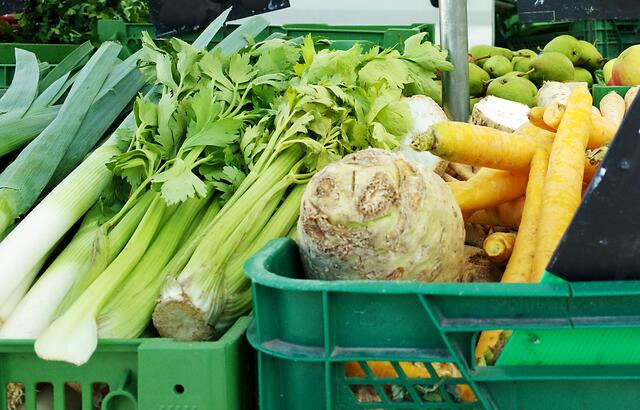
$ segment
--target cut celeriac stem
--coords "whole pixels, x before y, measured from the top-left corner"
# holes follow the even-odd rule
[[[488,96],[475,104],[471,117],[471,123],[473,124],[485,126],[509,133],[513,132],[519,128],[528,121],[528,114],[530,109],[527,105],[493,96]]]

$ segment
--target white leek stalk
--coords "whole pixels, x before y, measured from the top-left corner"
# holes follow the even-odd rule
[[[33,339],[38,337],[54,319],[64,298],[69,294],[70,289],[82,286],[82,279],[86,279],[94,269],[105,268],[119,253],[130,238],[143,216],[150,202],[147,198],[142,198],[107,235],[103,234],[98,222],[101,215],[90,211],[79,230],[72,240],[43,274],[20,302],[4,325],[0,330],[0,339]],[[91,281],[87,282],[84,288],[88,287]],[[83,291],[78,290],[78,295]]]
[[[107,169],[106,164],[113,156],[119,153],[115,138],[110,138],[106,143],[97,149],[31,211],[0,244],[0,305],[4,304],[18,287],[34,270],[43,257],[49,253],[55,245],[90,208],[97,200],[112,178],[111,172]]]
[[[4,303],[0,304],[0,334],[6,326],[6,323],[17,307],[20,303],[23,297],[27,292],[36,275],[38,274],[44,262],[44,259],[37,264],[29,274],[25,276],[22,282],[17,286],[13,292]]]
[[[167,208],[160,195],[156,194],[151,204],[133,235],[122,251],[114,260],[91,284],[69,308],[59,317],[35,340],[35,352],[41,359],[63,361],[78,365],[86,363],[96,349],[98,337],[96,319],[98,314],[109,300],[120,287],[125,279],[141,259],[155,236],[163,221]]]

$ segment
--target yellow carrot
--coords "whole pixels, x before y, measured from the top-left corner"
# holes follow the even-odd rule
[[[450,163],[449,165],[457,174],[461,180],[467,180],[475,175],[474,174],[472,167],[470,165],[454,163]]]
[[[481,167],[486,167],[514,171],[523,171],[528,169],[532,157],[538,145],[530,139],[517,134],[513,134],[478,125],[458,122],[446,121],[433,125],[430,130],[413,138],[412,147],[417,151],[429,151],[441,158],[449,161]]]
[[[547,125],[544,120],[545,107],[534,107],[530,109],[528,114],[528,118],[531,123],[536,126],[551,132],[554,132],[555,130]]]
[[[483,244],[483,248],[488,256],[492,261],[500,264],[508,261],[511,256],[516,238],[516,234],[508,232],[495,232],[486,237]]]
[[[612,91],[601,99],[600,104],[600,109],[602,116],[618,128],[621,123],[624,116],[626,107],[624,98],[617,93]]]
[[[544,123],[556,131],[564,114],[565,110],[565,106],[562,104],[556,102],[546,107],[543,115],[543,119]]]
[[[399,366],[407,379],[424,379],[432,376],[423,363],[419,362],[398,362]],[[395,379],[400,377],[391,363],[383,361],[366,361],[367,365],[376,378]],[[446,362],[447,363],[431,363],[436,373],[435,377],[448,378],[460,378],[462,376],[459,370],[454,364]],[[358,362],[346,362],[346,376],[352,378],[364,378],[368,377]],[[463,400],[467,402],[473,402],[477,400],[471,389],[468,385],[456,385],[458,392]]]
[[[540,280],[552,255],[570,223],[572,218],[580,203],[585,164],[585,151],[591,125],[591,110],[592,98],[586,87],[575,87],[569,97],[565,114],[561,122],[550,152],[548,169],[543,191],[543,204],[540,217],[532,274],[532,281],[536,282]]]
[[[548,163],[548,153],[541,149],[536,152],[532,161],[526,193],[526,197],[520,227],[514,243],[513,251],[501,280],[504,283],[524,283],[530,281],[536,245],[536,238],[542,203],[542,199]],[[475,356],[477,360],[481,359],[497,345],[503,331],[499,330],[483,331],[476,346]]]
[[[618,127],[607,119],[592,111],[591,118],[591,128],[587,148],[591,149],[603,146],[609,143],[615,137]]]
[[[468,220],[468,222],[484,225],[505,227],[517,230],[520,224],[525,201],[525,197],[523,196],[515,200],[504,203],[496,207],[480,210],[473,213]]]
[[[479,210],[494,207],[506,202],[512,201],[518,198],[524,194],[526,190],[527,180],[527,173],[522,173],[483,168],[471,178],[467,181],[453,182],[448,182],[456,200],[463,213],[469,214]]]

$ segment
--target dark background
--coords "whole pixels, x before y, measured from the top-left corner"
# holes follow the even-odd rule
[[[158,36],[166,36],[182,32],[193,31],[201,29],[211,22],[223,11],[232,5],[232,10],[228,20],[233,20],[254,15],[289,7],[289,0],[179,0],[149,0],[150,12]]]
[[[518,4],[519,22],[537,22],[563,20],[616,19],[632,19],[640,17],[640,0],[518,0]]]

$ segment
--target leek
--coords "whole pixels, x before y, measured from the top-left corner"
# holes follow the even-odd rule
[[[57,117],[35,140],[31,142],[3,172],[0,177],[0,232],[5,231],[15,219],[27,212],[34,204],[48,183],[72,141],[93,100],[100,90],[114,62],[121,47],[114,43],[104,43],[80,72],[61,108]]]
[[[105,235],[99,223],[101,216],[99,203],[87,215],[80,228],[72,240],[46,270],[20,302],[6,322],[0,329],[0,338],[19,339],[32,339],[38,337],[53,320],[58,312],[65,310],[63,299],[70,298],[73,302],[92,281],[91,274],[95,269],[104,268],[113,260],[126,244],[144,215],[152,198],[149,196],[140,200],[123,218],[121,222]]]
[[[8,120],[22,117],[37,96],[38,88],[39,68],[37,59],[34,53],[24,50],[15,48],[16,69],[13,80],[6,92],[0,99],[0,123],[4,124],[4,122]]]
[[[84,65],[89,58],[94,49],[90,42],[87,41],[79,46],[70,53],[40,81],[39,88],[40,92],[43,92],[62,77]]]
[[[142,220],[129,241],[123,250],[69,308],[59,317],[37,338],[34,346],[36,354],[42,359],[63,361],[78,365],[84,364],[94,352],[97,345],[97,326],[96,319],[98,314],[108,301],[121,286],[123,282],[143,256],[163,221],[167,208],[160,196],[156,195]]]
[[[29,108],[28,113],[44,108],[54,103],[58,99],[56,98],[64,89],[65,91],[65,86],[69,86],[73,83],[68,81],[69,77],[69,73],[66,73],[40,94],[33,102]]]
[[[44,130],[56,117],[60,109],[59,105],[39,109],[31,113],[27,113],[24,117],[6,122],[0,129],[0,157],[19,149],[26,145]]]
[[[21,282],[37,265],[40,260],[47,254],[64,235],[93,205],[110,182],[112,177],[105,164],[115,155],[120,152],[116,145],[116,138],[112,138],[95,151],[31,211],[9,234],[0,244],[0,284],[0,306],[4,303]]]

